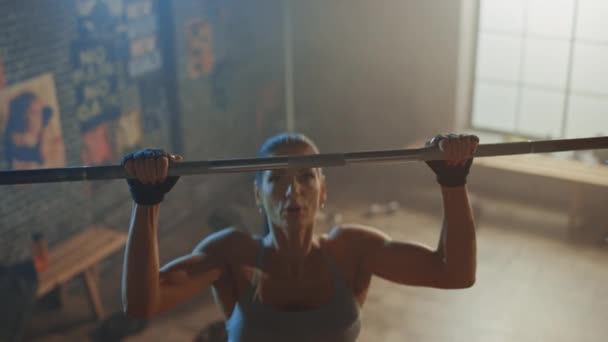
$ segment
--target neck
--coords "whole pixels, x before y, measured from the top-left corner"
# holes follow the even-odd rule
[[[278,259],[283,261],[282,266],[286,268],[286,273],[290,276],[297,276],[301,273],[305,261],[309,255],[313,247],[313,225],[306,227],[299,227],[296,229],[286,229],[274,226],[271,227],[271,232],[267,237],[269,244],[273,246],[278,255]]]

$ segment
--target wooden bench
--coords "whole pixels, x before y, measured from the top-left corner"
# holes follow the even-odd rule
[[[481,158],[475,158],[475,167],[483,167],[517,173],[551,178],[568,182],[573,185],[573,190],[570,205],[568,228],[571,232],[577,227],[581,214],[584,186],[592,186],[604,188],[608,188],[608,167],[603,165],[594,165],[574,160],[568,160],[540,155],[520,155],[516,156],[508,156]]]
[[[91,304],[98,319],[102,319],[105,315],[99,291],[99,280],[97,266],[99,262],[122,248],[126,244],[127,234],[102,226],[93,226],[61,243],[49,251],[49,267],[39,274],[37,297],[40,297],[55,289],[59,289],[60,301],[65,297],[66,285],[72,279],[80,275],[84,276]]]

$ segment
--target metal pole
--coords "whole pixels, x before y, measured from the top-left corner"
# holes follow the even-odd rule
[[[251,172],[264,170],[290,168],[344,166],[348,164],[439,160],[443,159],[442,151],[435,147],[423,147],[425,148],[367,151],[357,152],[274,157],[201,161],[181,162],[171,166],[169,170],[169,176],[176,176],[221,173]],[[123,167],[118,164],[108,166],[86,166],[29,170],[0,171],[0,185],[58,182],[115,179],[124,179],[129,177]],[[484,157],[579,150],[608,149],[608,137],[602,137],[519,142],[487,144],[480,144],[474,157]]]
[[[293,33],[292,6],[291,0],[283,0],[283,31],[284,75],[284,87],[286,122],[286,129],[290,132],[295,132],[295,122],[294,83],[293,50],[293,43],[292,45]]]

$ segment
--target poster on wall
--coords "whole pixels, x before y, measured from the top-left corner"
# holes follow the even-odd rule
[[[132,79],[160,68],[160,55],[156,38],[158,28],[152,0],[76,0],[77,26],[77,37],[71,44],[72,85],[75,102],[75,115],[81,130],[81,157],[83,165],[93,165],[116,164],[125,152],[141,144],[143,140],[141,102],[137,86]],[[90,194],[105,186],[105,182],[86,182],[85,191]]]
[[[81,138],[82,140],[81,158],[84,165],[93,165],[108,164],[112,162],[114,158],[114,153],[113,155],[110,139],[110,127],[109,122],[102,122],[83,133]]]
[[[141,111],[137,109],[133,109],[122,114],[120,118],[116,122],[114,130],[115,142],[115,148],[118,154],[122,155],[125,152],[132,149],[137,146],[141,146],[143,139],[143,134],[141,118]]]
[[[126,12],[127,34],[129,42],[129,76],[136,77],[152,72],[157,71],[161,69],[162,61],[157,36],[158,26],[152,0],[133,0],[126,5]]]
[[[117,33],[122,29],[121,22],[123,18],[124,8],[124,0],[76,0],[77,30],[79,38],[84,39],[108,39],[115,38]]]
[[[190,79],[197,79],[203,76],[210,74],[213,69],[215,60],[213,45],[213,29],[211,23],[207,18],[201,17],[189,19],[185,26],[187,50],[186,49],[187,61],[187,74]]]
[[[51,74],[45,74],[6,88],[0,91],[0,126],[2,134],[2,151],[4,166],[9,170],[62,167],[66,165],[65,149],[61,125],[60,112],[56,96],[55,83]]]
[[[112,132],[113,136],[114,150],[119,160],[124,154],[132,151],[135,149],[143,147],[144,139],[144,123],[145,119],[144,112],[144,106],[142,103],[142,93],[139,85],[131,84],[122,92],[123,96],[122,109],[120,117],[114,121]]]
[[[121,98],[120,92],[124,87],[119,78],[120,66],[116,61],[111,44],[102,41],[90,40],[73,41],[72,48],[72,63],[73,67],[72,80],[76,104],[75,113],[81,129],[83,146],[82,153],[83,162],[87,165],[93,165],[113,162],[114,158],[111,146],[109,124],[121,115]]]
[[[104,0],[77,0],[79,36],[72,44],[73,84],[76,102],[76,113],[81,128],[83,144],[82,159],[85,164],[100,164],[113,162],[119,159],[123,151],[139,143],[143,138],[141,123],[140,97],[135,84],[130,82],[129,77],[139,76],[160,68],[160,53],[157,47],[156,37],[158,28],[152,0]],[[124,127],[128,127],[132,132],[131,136],[125,137]]]

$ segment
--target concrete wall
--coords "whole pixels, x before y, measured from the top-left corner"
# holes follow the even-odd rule
[[[326,152],[400,148],[412,144],[418,145],[435,134],[452,130],[454,123],[457,78],[459,26],[459,1],[390,1],[375,2],[357,0],[353,1],[318,1],[294,2],[294,63],[296,127],[314,138]],[[354,192],[354,196],[371,196],[375,198],[395,198],[421,185],[433,186],[433,178],[426,166],[418,163],[398,166],[373,165],[327,170],[334,196],[342,196],[339,192]]]
[[[469,87],[474,69],[476,0],[442,1],[438,0],[416,1],[312,1],[293,2],[296,128],[309,134],[328,152],[396,148],[414,143],[418,145],[436,133],[466,130],[470,96]],[[431,171],[422,162],[404,165],[390,165],[357,166],[328,170],[330,195],[349,198],[355,197],[368,202],[400,198],[412,205],[420,204],[419,191],[430,191],[438,194]],[[473,168],[469,181],[471,191],[484,196],[505,198],[528,205],[568,211],[572,196],[572,184],[555,180]],[[600,219],[606,197],[602,190],[585,187],[582,212],[587,218],[585,225],[608,230]],[[482,133],[484,143],[500,141],[503,137],[489,137]],[[426,206],[438,211],[438,197]]]

